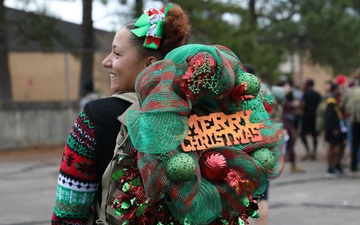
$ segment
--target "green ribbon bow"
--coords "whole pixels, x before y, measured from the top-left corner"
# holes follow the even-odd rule
[[[155,8],[156,7],[151,7],[147,8],[137,21],[136,20],[135,26],[139,28],[132,29],[131,32],[135,34],[137,37],[141,37],[146,36],[145,39],[143,46],[149,48],[154,49],[158,49],[160,45],[160,41],[163,33],[165,18],[168,11],[172,6],[173,5],[167,5],[169,6],[164,6],[160,11]]]

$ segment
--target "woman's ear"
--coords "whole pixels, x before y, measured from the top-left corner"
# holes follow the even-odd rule
[[[158,61],[156,57],[155,56],[151,56],[149,57],[148,57],[146,65],[146,67],[156,62],[157,61]]]

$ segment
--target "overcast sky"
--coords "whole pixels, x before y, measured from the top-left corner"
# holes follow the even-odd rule
[[[24,6],[23,1],[15,0],[5,0],[5,6],[12,8],[21,9],[21,10],[25,9],[28,11],[35,11],[46,7],[49,13],[65,21],[71,22],[75,23],[80,24],[82,19],[82,0],[32,0],[31,4]],[[113,14],[120,11],[129,12],[129,8],[125,7],[120,8],[117,0],[108,0],[108,5],[103,5],[100,1],[94,0],[93,5],[93,15],[94,27],[99,29],[111,31],[111,30],[115,30],[121,26],[121,22],[118,17]],[[132,3],[135,0],[129,0],[128,2]],[[148,5],[152,1],[147,1],[146,1]],[[155,2],[155,6],[160,7],[162,6],[158,6]]]

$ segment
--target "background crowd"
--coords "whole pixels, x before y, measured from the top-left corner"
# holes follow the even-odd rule
[[[294,85],[291,79],[285,76],[281,76],[276,84],[270,87],[263,83],[264,104],[267,105],[267,100],[271,99],[272,103],[268,108],[270,113],[275,120],[283,122],[287,137],[287,141],[284,148],[284,152],[286,159],[291,165],[291,173],[303,173],[306,171],[297,165],[297,159],[294,147],[297,140],[301,141],[305,150],[304,156],[299,160],[311,160],[316,161],[318,152],[318,143],[322,137],[326,144],[327,160],[326,177],[335,178],[347,175],[351,177],[355,177],[360,158],[359,153],[359,147],[360,99],[359,89],[360,70],[357,70],[353,75],[347,76],[340,74],[333,79],[325,81],[324,89],[321,94],[320,90],[315,90],[315,84],[313,79],[307,79],[299,86]],[[347,148],[351,157],[345,158]],[[348,169],[343,169],[345,164]],[[345,170],[349,171],[348,175]]]
[[[283,123],[286,134],[286,140],[284,148],[284,153],[286,161],[290,163],[290,169],[291,173],[306,173],[304,169],[297,166],[297,162],[295,144],[299,136],[305,152],[301,160],[309,160],[316,161],[318,152],[318,143],[322,137],[326,143],[327,165],[325,176],[329,178],[338,178],[346,176],[353,178],[357,178],[358,165],[360,161],[360,90],[360,68],[352,76],[338,75],[334,79],[325,81],[323,95],[319,91],[314,89],[315,84],[313,79],[306,79],[301,86],[295,86],[292,80],[285,76],[281,76],[276,84],[270,87],[263,80],[262,87],[263,103],[270,116],[277,121]],[[259,213],[263,216],[259,219],[254,221],[254,225],[267,225],[269,215],[268,198],[269,184],[267,189],[259,204]],[[245,67],[251,72],[256,74],[253,67],[245,64]],[[351,157],[345,158],[347,148]],[[348,173],[345,172],[344,165],[347,167]]]

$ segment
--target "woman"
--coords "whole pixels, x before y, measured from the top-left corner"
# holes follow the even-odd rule
[[[330,91],[331,91],[331,95],[326,98],[325,103],[324,121],[325,135],[325,141],[329,144],[327,155],[327,161],[328,167],[326,176],[330,178],[336,178],[345,175],[341,165],[344,154],[345,145],[346,137],[346,128],[343,115],[340,109],[339,104],[337,99],[339,92],[338,85],[332,84]]]
[[[76,120],[71,130],[65,146],[61,163],[53,215],[51,220],[53,224],[85,224],[90,218],[91,207],[95,199],[101,199],[101,187],[100,183],[102,176],[114,153],[115,140],[120,128],[120,124],[117,118],[129,107],[130,103],[117,98],[110,97],[93,101],[87,104]],[[138,20],[127,23],[116,33],[112,45],[112,51],[103,61],[103,65],[109,72],[112,93],[127,92],[133,92],[135,87],[135,81],[139,73],[145,68],[156,61],[162,59],[171,50],[185,44],[191,29],[187,14],[177,5],[168,5],[160,11],[152,7],[148,8]],[[140,19],[146,19],[144,24]],[[158,32],[152,33],[153,28]],[[96,214],[93,222],[97,219]]]
[[[286,143],[286,154],[288,157],[289,161],[291,164],[291,172],[294,173],[304,173],[305,171],[297,166],[296,163],[296,156],[294,146],[296,141],[297,135],[298,137],[296,126],[296,111],[299,106],[299,102],[295,97],[292,89],[291,82],[285,82],[284,87],[286,92],[283,104],[282,105],[283,113],[282,117],[282,121],[284,125],[285,130],[287,131],[288,137],[289,138]]]

